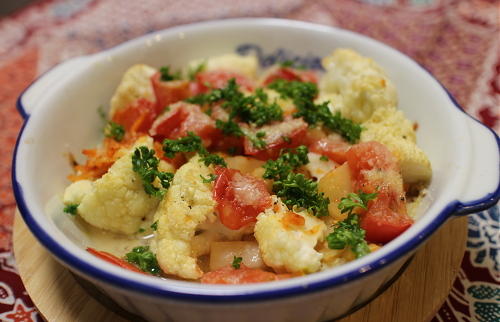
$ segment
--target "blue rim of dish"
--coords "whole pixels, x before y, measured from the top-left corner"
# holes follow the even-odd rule
[[[17,180],[16,169],[16,160],[20,139],[29,120],[29,115],[23,107],[21,97],[29,87],[20,94],[17,103],[17,109],[25,119],[17,139],[13,155],[12,166],[12,178],[13,190],[19,210],[25,222],[39,241],[59,259],[83,274],[110,284],[114,287],[151,296],[156,296],[171,299],[215,304],[218,303],[253,302],[283,298],[293,296],[303,295],[324,290],[344,283],[362,278],[374,273],[394,262],[426,240],[447,218],[454,213],[463,214],[471,213],[487,209],[497,203],[500,198],[500,180],[495,191],[482,198],[462,204],[457,200],[451,202],[444,207],[432,222],[419,233],[417,237],[406,242],[390,252],[385,257],[364,265],[369,269],[361,271],[353,269],[340,276],[329,278],[319,281],[311,282],[306,285],[298,285],[276,290],[264,290],[248,291],[244,294],[194,294],[186,290],[182,293],[153,285],[148,285],[131,279],[118,276],[98,268],[68,252],[63,248],[39,225],[30,212],[25,201],[21,185]],[[428,70],[419,65],[427,73],[438,82],[448,95],[454,106],[469,116],[451,94]],[[500,155],[500,138],[493,130],[480,123],[490,131],[496,140],[498,150]],[[378,42],[406,57],[408,57],[397,50],[382,43]],[[354,34],[372,40],[371,38],[349,31]],[[338,28],[322,26],[320,27],[338,30]],[[300,23],[304,25],[316,26],[310,23]],[[265,20],[275,20],[284,21],[278,19],[261,19]]]

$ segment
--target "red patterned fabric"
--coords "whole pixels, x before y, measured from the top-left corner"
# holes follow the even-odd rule
[[[433,73],[456,98],[466,111],[498,132],[500,128],[500,73],[499,0],[341,0],[333,1],[279,0],[275,1],[261,0],[244,1],[240,0],[203,1],[161,0],[130,1],[110,0],[50,0],[38,2],[21,11],[0,19],[0,150],[0,272],[0,317],[1,321],[32,321],[40,318],[26,292],[16,272],[11,250],[11,232],[15,204],[11,189],[10,176],[12,150],[22,121],[15,109],[15,101],[20,92],[37,76],[58,62],[74,56],[96,52],[151,31],[191,22],[240,16],[281,17],[308,21],[350,29],[370,36],[398,49],[412,57]],[[483,237],[488,238],[489,224],[498,221],[498,207],[470,219],[469,249],[464,258],[461,272],[449,297],[434,320],[439,321],[468,321],[495,318],[500,319],[500,312],[483,299],[490,294],[498,294],[499,271],[495,260],[484,261],[488,256],[498,257],[498,246],[492,246],[483,254],[484,246],[477,248]]]

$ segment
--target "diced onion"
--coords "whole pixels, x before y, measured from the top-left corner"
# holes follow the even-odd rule
[[[260,254],[259,248],[257,243],[253,241],[232,241],[230,242],[214,242],[211,244],[210,261],[210,270],[213,271],[225,266],[231,265],[235,256],[238,257],[242,257],[242,263],[251,268],[263,268],[265,267]]]

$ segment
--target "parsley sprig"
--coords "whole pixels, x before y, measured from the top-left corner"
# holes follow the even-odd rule
[[[244,258],[240,257],[233,256],[232,268],[233,267],[235,269],[240,269],[241,264],[243,259]]]
[[[342,198],[338,206],[342,213],[348,213],[348,217],[337,224],[333,232],[329,234],[326,238],[329,248],[334,249],[343,249],[347,246],[349,246],[358,259],[359,258],[369,253],[370,251],[365,239],[365,230],[362,229],[359,224],[359,216],[353,212],[355,208],[367,209],[368,203],[371,200],[375,199],[377,197],[377,193],[372,193],[370,194],[360,191],[357,193],[349,193],[346,197]]]
[[[67,204],[64,208],[63,210],[64,212],[72,215],[76,215],[77,213],[77,209],[79,205],[80,204]]]
[[[181,79],[181,75],[180,71],[173,73],[170,70],[170,66],[164,66],[160,68],[161,78],[162,81],[168,81],[177,80]]]
[[[102,106],[98,106],[98,113],[100,117],[105,123],[105,125],[103,131],[105,137],[112,138],[116,141],[118,142],[122,141],[125,135],[125,130],[123,126],[117,123],[107,119],[106,113],[104,111]]]
[[[292,171],[296,169],[305,164],[309,163],[308,155],[308,148],[302,145],[296,148],[295,151],[291,150],[283,150],[284,152],[275,160],[268,160],[263,166],[265,170],[263,177],[266,179],[278,180],[283,179]]]
[[[208,178],[207,178],[200,174],[200,176],[202,180],[203,183],[209,183],[215,181],[215,180],[217,177],[218,176],[214,174],[210,174],[209,173]]]
[[[261,88],[257,89],[253,95],[246,95],[241,92],[234,78],[231,78],[224,88],[215,89],[208,93],[195,96],[186,100],[191,103],[202,105],[209,105],[221,102],[221,107],[225,109],[228,113],[228,120],[216,120],[216,127],[222,131],[225,135],[239,137],[246,136],[258,150],[266,149],[266,143],[262,138],[257,135],[253,135],[250,131],[243,130],[239,124],[240,121],[251,125],[255,127],[259,127],[274,121],[281,121],[283,118],[283,112],[280,106],[275,102],[269,102],[268,96]]]
[[[227,122],[233,122],[237,118],[239,121],[254,125],[258,127],[273,121],[278,121],[283,119],[283,114],[282,110],[278,104],[274,102],[270,102],[266,93],[261,89],[257,89],[253,95],[245,95],[239,90],[239,86],[234,78],[228,81],[227,85],[223,88],[213,90],[208,93],[195,96],[188,99],[185,101],[195,104],[204,105],[217,103],[222,101],[222,107],[229,112],[229,116]]]
[[[347,212],[349,216],[357,206],[358,207],[367,210],[368,202],[376,198],[378,194],[376,193],[365,193],[360,191],[357,193],[350,193],[345,197],[341,198],[341,200],[338,206],[339,210],[341,210],[341,213],[345,213]]]
[[[192,81],[196,79],[196,75],[206,69],[206,62],[204,61],[194,67],[189,68],[188,73],[188,79]]]
[[[130,252],[125,255],[125,259],[130,263],[134,264],[138,267],[143,271],[149,273],[153,275],[160,275],[161,271],[157,261],[156,255],[149,250],[149,246],[140,246],[133,248],[131,252]]]
[[[319,193],[317,189],[317,182],[307,178],[302,174],[292,172],[301,166],[306,164],[310,161],[307,156],[308,150],[306,146],[299,146],[294,150],[287,150],[283,153],[275,160],[269,160],[263,166],[265,170],[263,177],[266,179],[270,179],[274,180],[273,185],[273,191],[278,197],[282,198],[284,203],[290,208],[296,206],[306,209],[314,215],[319,217],[328,215],[328,209],[329,199],[324,197],[323,193]]]
[[[138,173],[142,180],[145,192],[148,194],[161,198],[169,187],[174,175],[173,173],[166,172],[162,172],[158,170],[159,159],[155,157],[155,152],[153,149],[149,149],[145,146],[140,146],[135,149],[132,158],[132,166],[134,172]],[[153,185],[155,178],[158,178],[161,185],[164,189],[161,189]]]
[[[317,189],[318,183],[310,179],[306,178],[303,174],[290,172],[285,179],[275,181],[273,185],[273,190],[277,196],[282,198],[284,203],[290,208],[296,206],[306,209],[314,215],[320,217],[329,215],[328,209],[329,199],[324,197],[323,193],[319,193]]]
[[[318,93],[318,89],[316,84],[308,82],[292,81],[287,81],[282,79],[278,79],[267,86],[270,88],[277,91],[282,97],[291,99],[294,103],[298,111],[293,116],[297,118],[302,117],[309,125],[314,126],[321,124],[327,128],[342,135],[345,139],[351,143],[355,143],[359,140],[362,129],[361,125],[357,124],[351,120],[345,118],[337,111],[334,115],[330,110],[327,102],[320,104],[315,104],[314,100]]]
[[[177,139],[165,139],[163,143],[163,150],[166,156],[170,158],[174,157],[176,153],[183,152],[196,152],[200,155],[200,159],[207,167],[211,164],[227,167],[226,163],[222,157],[218,155],[209,153],[207,149],[203,146],[201,138],[192,132],[188,132],[187,136]]]
[[[123,126],[117,123],[112,121],[108,121],[104,129],[104,134],[106,137],[113,138],[114,140],[119,142],[122,141],[125,135],[125,130]]]

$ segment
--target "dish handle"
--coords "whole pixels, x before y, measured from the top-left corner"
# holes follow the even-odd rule
[[[470,133],[471,140],[470,171],[466,182],[467,184],[460,197],[454,214],[461,216],[481,211],[489,208],[495,205],[500,199],[500,140],[498,135],[492,130],[466,114],[466,124]]]
[[[18,111],[24,119],[28,118],[42,97],[58,82],[67,77],[71,74],[80,69],[87,68],[90,60],[90,56],[82,56],[67,60],[53,67],[41,75],[30,84],[19,96],[16,105]]]

